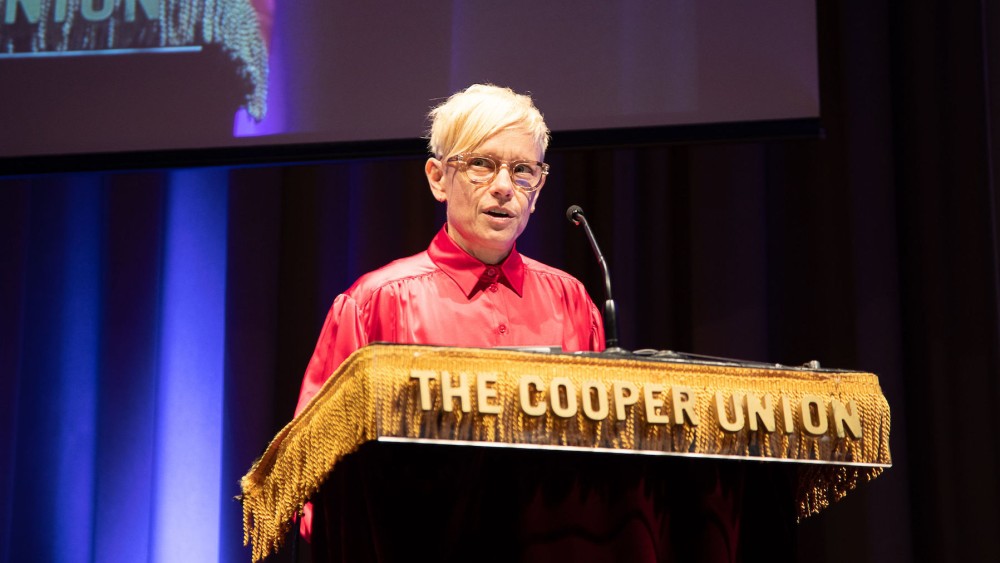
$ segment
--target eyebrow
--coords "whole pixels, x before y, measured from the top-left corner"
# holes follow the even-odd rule
[[[527,158],[519,157],[512,159],[505,159],[493,153],[483,152],[471,152],[467,154],[473,155],[486,156],[492,158],[499,161],[514,162],[527,162],[536,163],[543,162],[533,158]]]

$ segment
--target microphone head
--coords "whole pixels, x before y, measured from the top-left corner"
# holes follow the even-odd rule
[[[577,217],[579,215],[582,219],[583,211],[581,207],[577,205],[573,205],[568,208],[566,212],[566,216],[568,220],[576,225],[581,224]]]

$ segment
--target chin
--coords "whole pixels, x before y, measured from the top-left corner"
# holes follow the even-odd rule
[[[485,233],[477,239],[477,246],[490,249],[497,250],[510,249],[513,245],[516,237],[509,233],[493,231],[494,232]]]
[[[485,238],[497,243],[501,242],[512,243],[516,240],[521,231],[511,228],[504,228],[506,229],[495,230],[491,230],[487,233]]]

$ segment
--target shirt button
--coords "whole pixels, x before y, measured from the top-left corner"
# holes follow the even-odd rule
[[[488,268],[486,271],[486,275],[491,278],[495,276],[497,271],[493,268]]]
[[[498,329],[501,334],[505,334],[507,332],[507,328],[505,324],[500,324],[498,328]]]
[[[495,292],[499,291],[498,290],[498,284],[494,283],[489,286],[490,291]]]

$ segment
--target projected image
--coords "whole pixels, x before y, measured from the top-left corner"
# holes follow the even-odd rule
[[[815,118],[820,114],[814,3],[778,0],[763,5],[715,0],[651,0],[476,3],[434,0],[426,2],[346,2],[339,0],[302,0],[278,5],[272,0],[0,0],[0,159],[15,157],[315,144],[343,145],[363,141],[416,140],[425,133],[424,114],[440,99],[473,83],[496,83],[533,94],[554,131],[654,128],[684,125]]]
[[[0,156],[77,152],[98,152],[212,146],[229,139],[232,114],[240,108],[258,121],[266,114],[267,52],[274,0],[0,0],[0,70],[5,86],[0,97],[0,121],[3,125]]]

